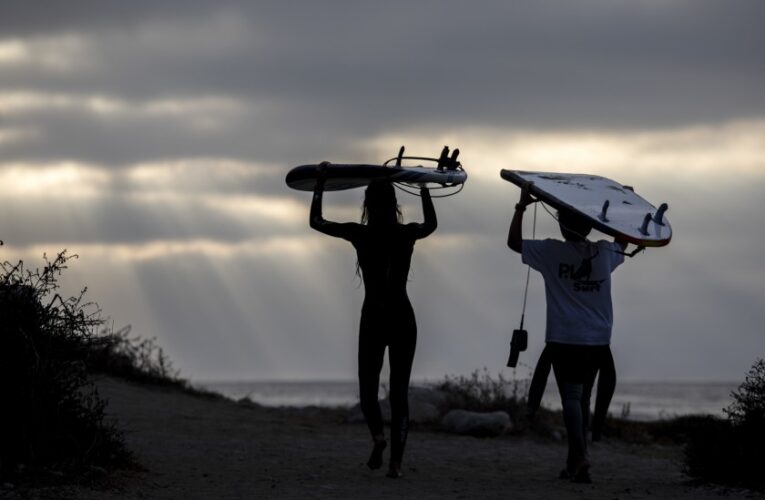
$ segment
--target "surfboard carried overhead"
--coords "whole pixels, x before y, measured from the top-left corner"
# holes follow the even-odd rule
[[[668,205],[664,202],[658,208],[634,192],[633,188],[604,177],[586,174],[573,174],[508,170],[503,169],[500,173],[502,178],[520,187],[529,182],[533,182],[529,192],[536,198],[558,209],[570,210],[587,218],[595,229],[609,235],[641,247],[660,247],[669,244],[672,237],[672,228],[666,216]]]
[[[392,182],[413,185],[435,184],[448,187],[463,184],[467,179],[467,174],[457,160],[459,150],[455,149],[449,157],[449,150],[445,146],[440,158],[434,158],[403,156],[403,146],[397,157],[391,159],[380,165],[368,164],[336,164],[324,162],[323,166],[326,178],[324,190],[331,191],[350,189],[365,186],[375,179],[386,179]],[[309,164],[295,167],[289,171],[285,179],[288,186],[296,190],[313,191],[318,177],[320,164]],[[427,167],[420,165],[406,166],[401,163],[406,160],[428,161],[437,163],[435,167]]]

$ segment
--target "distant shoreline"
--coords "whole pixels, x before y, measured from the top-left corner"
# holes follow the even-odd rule
[[[708,415],[723,416],[723,408],[730,404],[730,393],[739,386],[740,382],[653,382],[619,381],[610,409],[611,415],[637,421],[652,421],[690,415]],[[253,381],[193,381],[192,385],[218,393],[232,400],[245,398],[267,407],[303,407],[312,406],[346,408],[352,407],[358,402],[356,382],[351,380],[257,380]],[[555,384],[549,380],[543,404],[553,410],[560,409]],[[432,386],[435,381],[413,381],[412,386]],[[384,398],[386,389],[381,388],[379,397]]]

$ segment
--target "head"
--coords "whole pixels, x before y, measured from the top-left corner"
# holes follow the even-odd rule
[[[589,221],[585,218],[573,212],[566,210],[558,210],[558,220],[561,232],[565,240],[570,241],[583,241],[591,231],[592,227]]]
[[[375,180],[370,183],[365,191],[365,196],[363,204],[362,222],[375,224],[382,223],[396,223],[400,221],[401,217],[401,212],[396,199],[394,186],[389,182],[385,180]]]

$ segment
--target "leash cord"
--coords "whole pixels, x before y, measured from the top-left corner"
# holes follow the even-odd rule
[[[525,313],[527,302],[530,278],[530,266],[527,265],[527,273],[524,294],[523,300],[522,313],[520,325],[520,329],[522,330],[524,325]],[[536,232],[537,214],[537,205],[535,202],[534,207],[534,214],[532,230],[532,239],[535,239]]]

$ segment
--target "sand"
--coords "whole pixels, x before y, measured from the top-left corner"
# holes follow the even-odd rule
[[[748,491],[693,484],[682,472],[682,451],[679,447],[632,445],[619,442],[596,443],[591,447],[593,485],[582,485],[556,479],[565,456],[565,444],[531,435],[490,438],[463,437],[420,428],[411,430],[404,466],[405,477],[395,480],[384,477],[384,470],[370,472],[364,465],[371,445],[365,425],[344,423],[342,411],[319,409],[274,409],[243,406],[227,400],[200,397],[173,389],[141,386],[105,377],[97,382],[101,395],[109,400],[108,413],[118,420],[128,444],[145,470],[113,471],[96,484],[32,489],[21,493],[30,498],[137,499],[420,499],[674,499],[763,498]]]

